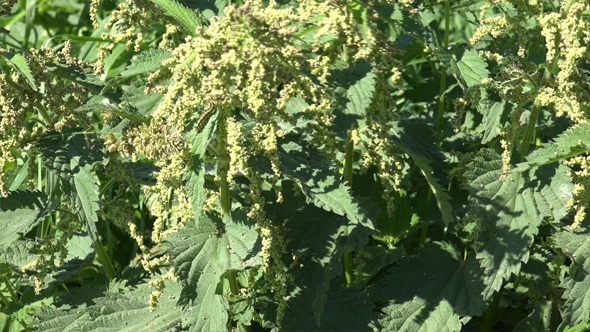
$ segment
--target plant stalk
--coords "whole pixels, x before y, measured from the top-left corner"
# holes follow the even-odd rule
[[[8,279],[4,274],[2,277],[2,281],[3,281],[6,287],[10,294],[11,298],[14,303],[20,303],[19,299],[12,285]]]
[[[493,296],[492,300],[489,306],[485,312],[482,318],[481,326],[480,331],[483,332],[491,332],[496,318],[496,314],[499,300],[499,296],[497,292],[496,291]]]
[[[5,297],[3,293],[0,292],[0,300],[5,306],[9,306],[10,305],[10,301]]]
[[[116,278],[116,274],[108,256],[105,251],[104,248],[100,242],[97,235],[96,236],[96,241],[94,244],[95,250],[102,265],[109,280]]]
[[[231,213],[231,201],[229,183],[227,179],[227,173],[229,169],[229,163],[228,152],[226,147],[227,137],[223,137],[220,139],[222,151],[218,157],[218,166],[220,181],[220,200],[222,216],[224,216]],[[229,270],[226,276],[230,286],[231,295],[238,296],[239,294],[239,286],[236,271],[234,270]],[[228,331],[233,331],[231,316],[227,323],[227,327]],[[218,133],[220,136],[227,136],[227,131],[222,129],[221,127]],[[246,325],[241,328],[248,330]]]
[[[445,97],[444,92],[446,88],[446,83],[447,67],[443,66],[442,68],[440,86],[440,91],[439,106],[437,123],[436,130],[438,139],[442,139],[442,130],[444,117],[445,103]],[[450,0],[445,0],[445,27],[443,43],[443,48],[447,51],[449,44],[450,16]]]
[[[354,128],[354,124],[349,131],[348,136],[346,141],[345,152],[345,161],[343,175],[344,181],[346,182],[347,186],[351,187],[352,185],[353,155],[354,149],[354,143],[352,139],[352,135]],[[352,249],[345,249],[343,254],[344,258],[344,264],[346,284],[347,287],[352,287],[354,279],[353,274],[352,253]]]
[[[535,129],[538,119],[540,113],[541,107],[540,99],[536,96],[531,113],[523,138],[519,147],[519,152],[521,159],[524,159],[527,153],[535,133]],[[538,87],[542,87],[544,82],[550,78],[552,70],[556,64],[559,57],[558,52],[550,65],[550,66],[546,68],[540,83]],[[537,88],[535,92],[538,97],[539,89],[540,88]]]

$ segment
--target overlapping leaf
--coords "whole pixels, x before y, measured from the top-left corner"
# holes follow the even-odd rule
[[[56,202],[51,202],[45,193],[37,191],[14,191],[9,193],[7,197],[0,197],[0,247],[3,250],[7,249],[13,243],[30,230],[56,207]]]
[[[382,331],[413,332],[446,332],[459,331],[464,323],[468,321],[470,317],[482,314],[486,306],[481,294],[484,288],[479,265],[474,255],[468,255],[465,261],[461,261],[459,252],[448,244],[440,243],[431,243],[426,245],[416,256],[410,257],[400,262],[398,267],[389,270],[389,274],[382,278],[374,287],[376,299],[386,301],[386,305],[379,310],[384,313],[380,320]]]
[[[514,328],[513,332],[545,331],[551,331],[551,319],[552,301],[541,299],[537,304],[534,309],[532,313],[524,319]]]
[[[490,298],[494,291],[498,291],[511,274],[518,274],[522,262],[526,262],[529,257],[529,249],[545,214],[554,217],[563,217],[565,213],[565,204],[567,200],[555,195],[555,191],[563,189],[569,191],[573,190],[571,181],[565,174],[565,168],[543,169],[535,169],[528,173],[510,173],[502,180],[502,162],[498,154],[490,150],[484,151],[468,165],[469,171],[465,173],[467,188],[471,193],[470,199],[482,220],[482,228],[479,239],[481,243],[477,257],[480,261],[484,270],[486,289],[483,294],[486,299]],[[562,174],[551,178],[548,174]],[[551,213],[556,209],[557,213]]]
[[[372,231],[367,228],[359,227],[346,218],[324,211],[312,206],[308,206],[295,213],[287,224],[287,237],[289,241],[288,251],[302,255],[300,263],[300,269],[294,272],[297,276],[297,283],[304,291],[301,297],[308,299],[311,311],[316,322],[320,328],[324,310],[328,310],[326,302],[328,298],[331,280],[342,272],[342,265],[341,258],[346,248],[360,249],[359,245],[365,242]]]
[[[359,61],[354,64],[353,68],[345,68],[333,71],[331,75],[331,82],[332,87],[336,93],[336,106],[334,113],[336,117],[334,129],[340,138],[344,138],[353,124],[357,128],[363,126],[365,116],[368,108],[373,100],[373,96],[375,89],[375,83],[376,75],[372,70],[371,66],[365,61]]]
[[[392,139],[400,149],[410,156],[425,178],[436,200],[437,205],[441,213],[443,222],[446,226],[453,222],[452,207],[450,202],[451,198],[447,192],[436,177],[436,173],[432,167],[432,163],[443,158],[441,153],[436,147],[425,140],[425,132],[428,132],[428,128],[418,128],[412,127],[411,123],[399,123],[398,126],[393,127],[393,132]],[[418,135],[422,136],[422,138],[414,137]]]
[[[351,230],[356,227],[373,229],[372,221],[368,218],[368,213],[361,207],[359,203],[351,194],[349,188],[344,181],[340,179],[340,175],[336,173],[336,169],[328,162],[324,158],[319,151],[312,148],[305,149],[294,141],[282,143],[279,147],[280,170],[284,174],[295,181],[307,198],[310,203],[324,210],[338,214],[347,218],[352,222],[351,226]]]
[[[583,124],[572,128],[555,138],[553,142],[543,144],[543,146],[531,152],[526,158],[526,162],[518,164],[514,171],[522,172],[533,167],[548,164],[590,152],[590,124]]]
[[[244,212],[234,211],[231,218],[227,216],[222,222],[206,215],[199,219],[198,223],[190,222],[177,233],[169,236],[165,247],[169,253],[172,263],[176,266],[175,271],[179,277],[183,286],[183,295],[189,298],[190,302],[184,313],[184,325],[190,327],[190,331],[223,331],[228,318],[227,309],[228,305],[227,300],[217,291],[221,276],[228,270],[239,270],[247,266],[255,265],[261,263],[255,251],[258,234]]]
[[[457,60],[455,55],[450,63],[452,72],[457,79],[462,88],[465,89],[480,84],[484,78],[488,78],[489,72],[487,69],[487,64],[479,56],[477,51],[473,50],[468,50],[463,53],[460,60]]]
[[[142,74],[151,73],[158,69],[162,67],[162,62],[167,59],[171,57],[172,53],[168,50],[162,49],[152,49],[138,54],[136,58],[132,60],[132,63],[119,75],[126,78]]]
[[[147,283],[139,285],[136,289],[125,289],[124,292],[108,291],[101,297],[94,299],[95,304],[86,307],[61,309],[45,307],[37,314],[38,318],[36,325],[37,330],[54,332],[70,331],[74,332],[83,331],[174,331],[181,322],[181,307],[176,305],[180,291],[180,287],[174,283],[166,282],[166,286],[155,311],[150,312],[148,302],[149,294],[153,289],[149,287]]]
[[[204,189],[205,177],[205,166],[203,158],[207,148],[207,146],[214,135],[216,126],[216,120],[219,114],[214,114],[202,131],[190,130],[185,138],[191,145],[191,167],[189,172],[185,175],[186,187],[191,198],[193,214],[197,220],[200,218],[203,206],[206,196]]]
[[[484,133],[482,139],[482,144],[488,143],[494,138],[498,135],[498,130],[500,123],[501,117],[504,111],[505,104],[505,100],[494,100],[489,97],[485,89],[481,88],[482,95],[484,95],[480,101],[477,107],[478,112],[483,115],[483,121]]]
[[[100,147],[100,141],[91,139],[88,140],[73,128],[66,128],[62,132],[50,131],[38,139],[38,146],[41,151],[41,159],[46,167],[60,177],[72,205],[86,226],[87,230],[94,240],[97,233],[95,223],[98,219],[96,212],[99,208],[99,187],[98,178],[92,168],[95,163],[102,161],[103,156]]]
[[[564,317],[570,327],[590,319],[590,239],[586,229],[580,229],[579,232],[573,232],[566,230],[556,233],[553,237],[557,247],[562,249],[574,263],[570,271],[570,275],[559,285],[566,289],[562,297],[566,300],[565,305]]]
[[[70,64],[64,64],[57,62],[47,63],[45,68],[55,76],[68,80],[86,88],[96,95],[102,95],[113,101],[118,102],[121,96],[117,93],[113,91],[105,91],[107,86],[101,78],[94,74],[93,70],[81,68]]]
[[[164,14],[169,16],[175,19],[185,30],[188,34],[193,35],[196,33],[196,29],[203,24],[202,19],[195,11],[191,9],[186,7],[180,3],[174,0],[150,0],[163,10]]]
[[[373,310],[374,307],[367,296],[355,288],[349,288],[335,287],[333,284],[326,297],[326,307],[325,311],[322,315],[319,325],[316,322],[316,318],[305,296],[297,296],[293,299],[289,303],[285,317],[282,323],[281,331],[303,332],[306,331],[322,332],[333,331],[378,331],[376,324],[377,315]]]
[[[7,62],[23,76],[31,88],[35,91],[37,91],[37,87],[33,75],[29,66],[26,58],[22,55],[18,53],[10,52],[1,52],[0,57],[4,58]]]

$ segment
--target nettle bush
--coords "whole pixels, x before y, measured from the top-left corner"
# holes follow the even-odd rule
[[[0,60],[0,325],[3,331],[271,331],[583,331],[590,326],[590,239],[587,212],[590,201],[590,49],[590,2],[586,1],[316,1],[204,1],[144,0],[75,2],[74,1],[2,1]]]

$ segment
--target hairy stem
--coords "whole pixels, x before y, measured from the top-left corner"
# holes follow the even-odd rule
[[[442,128],[444,116],[445,102],[445,97],[444,92],[446,88],[446,81],[447,69],[445,65],[442,68],[440,86],[440,94],[438,116],[436,130],[437,132],[437,136],[440,140],[442,137]],[[449,43],[450,16],[450,4],[449,0],[445,0],[445,29],[444,34],[443,47],[445,50],[448,49]]]
[[[0,300],[5,306],[9,306],[10,304],[10,302],[6,296],[2,295],[4,294],[0,292]]]
[[[346,143],[345,152],[345,161],[343,175],[345,181],[350,188],[352,185],[352,178],[354,143],[352,139],[352,133],[354,129],[354,124],[349,131]],[[353,279],[352,250],[346,249],[343,254],[344,260],[345,275],[347,287],[351,287],[353,284]]]
[[[488,308],[484,313],[482,319],[480,331],[483,332],[490,332],[492,331],[492,327],[496,319],[496,315],[498,304],[498,300],[499,298],[498,293],[494,293],[491,303],[490,303]]]
[[[231,201],[229,183],[227,179],[227,175],[229,168],[229,160],[227,148],[227,131],[221,126],[218,134],[220,135],[221,149],[222,150],[218,159],[218,166],[220,181],[220,186],[219,190],[220,194],[220,201],[222,213],[223,216],[231,213]],[[230,287],[231,294],[235,296],[239,295],[239,286],[235,269],[227,271],[227,277]],[[227,325],[228,331],[232,331],[232,320],[230,316]],[[223,121],[223,117],[221,117],[219,122]]]
[[[102,265],[109,280],[116,278],[116,274],[113,267],[111,262],[102,245],[98,239],[98,236],[97,239],[94,244],[95,250]]]
[[[20,301],[16,293],[16,292],[12,286],[12,285],[8,279],[5,275],[2,276],[2,280],[4,283],[6,288],[9,292],[12,300],[14,303],[20,303]]]
[[[526,129],[521,142],[519,149],[521,160],[525,157],[527,153],[535,133],[535,129],[538,119],[540,113],[541,107],[540,99],[537,96],[533,105]],[[556,64],[560,54],[556,54],[551,64],[545,70],[539,86],[542,87],[544,82],[550,78],[552,70]],[[536,89],[535,93],[538,95],[540,89]]]

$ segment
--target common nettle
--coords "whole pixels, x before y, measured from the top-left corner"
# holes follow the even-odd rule
[[[583,331],[590,326],[590,313],[583,298],[590,288],[588,224],[590,127],[587,123],[589,105],[588,54],[590,4],[586,1],[374,1],[366,0],[236,1],[152,0],[44,2],[26,1],[0,4],[0,38],[0,279],[0,326],[5,330],[294,331],[478,331],[515,330]]]

